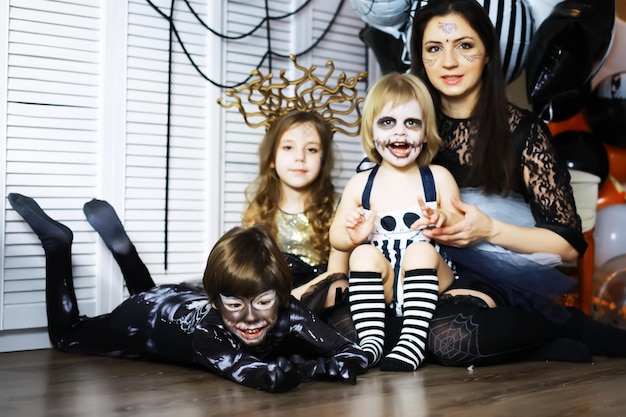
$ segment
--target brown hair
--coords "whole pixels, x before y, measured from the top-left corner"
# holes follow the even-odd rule
[[[273,235],[277,237],[277,229],[275,219],[280,199],[280,180],[273,166],[281,137],[288,129],[297,124],[306,123],[311,123],[319,135],[321,142],[322,160],[320,174],[311,185],[305,213],[314,231],[312,238],[313,248],[320,258],[327,262],[330,251],[329,230],[335,210],[335,190],[332,180],[332,172],[334,168],[333,132],[330,126],[318,113],[294,110],[284,115],[274,122],[265,135],[259,147],[259,173],[256,179],[246,190],[246,197],[248,205],[243,215],[243,225],[263,224]]]
[[[369,159],[379,165],[382,161],[382,157],[376,149],[373,133],[373,128],[383,109],[390,103],[394,107],[405,104],[416,99],[422,109],[422,123],[426,145],[420,153],[416,161],[418,166],[425,166],[431,163],[441,144],[441,139],[437,130],[435,111],[430,93],[424,83],[415,76],[411,74],[390,73],[382,77],[375,83],[366,96],[362,118],[361,135],[362,144]]]
[[[441,93],[435,89],[427,76],[422,57],[423,49],[423,36],[426,25],[434,18],[454,14],[464,18],[477,33],[486,48],[486,54],[489,59],[483,70],[481,91],[472,115],[476,121],[476,128],[471,139],[471,162],[468,178],[456,178],[462,187],[482,187],[486,194],[506,194],[516,188],[514,180],[515,165],[508,112],[508,101],[505,88],[504,73],[501,65],[499,38],[486,10],[474,0],[440,0],[431,2],[416,11],[413,22],[411,41],[411,72],[423,80],[431,92],[437,111],[441,112]]]
[[[203,285],[211,301],[219,300],[219,295],[232,296],[250,298],[269,290],[275,290],[282,305],[287,305],[291,297],[292,283],[291,273],[282,253],[279,249],[275,241],[266,229],[261,226],[235,227],[223,235],[217,242],[209,254],[203,278]]]

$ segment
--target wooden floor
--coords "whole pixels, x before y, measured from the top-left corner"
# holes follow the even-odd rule
[[[193,417],[220,416],[236,417],[261,416],[293,417],[298,416],[332,417],[437,416],[521,416],[528,417],[559,416],[626,416],[626,359],[595,358],[593,363],[583,364],[532,362],[481,368],[448,368],[430,364],[413,373],[394,373],[372,370],[360,377],[356,386],[341,383],[309,382],[286,394],[270,394],[243,387],[200,370],[156,363],[65,354],[54,350],[0,353],[0,417],[74,416]]]

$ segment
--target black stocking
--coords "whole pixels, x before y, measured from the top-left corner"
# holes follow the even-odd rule
[[[489,308],[475,297],[463,296],[452,297],[442,296],[444,302],[440,303],[431,322],[428,343],[430,351],[438,362],[449,366],[484,365],[524,360],[546,360],[584,362],[591,360],[591,354],[602,354],[585,340],[591,332],[578,329],[584,319],[575,313],[567,323],[552,322],[539,313],[529,313],[520,309],[507,306]],[[622,331],[621,339],[626,341],[626,332]]]
[[[46,263],[46,303],[48,322],[48,330],[50,342],[57,347],[63,336],[79,319],[79,313],[73,283],[71,256],[71,248],[73,237],[72,231],[64,225],[48,217],[34,200],[20,194],[12,193],[7,197],[12,206],[24,219],[41,240],[45,255]]]
[[[106,201],[94,199],[85,204],[83,210],[86,216],[87,220],[99,234],[121,269],[128,290],[131,295],[151,289],[155,284],[147,268],[139,256],[134,245],[133,245],[113,207]]]
[[[429,348],[439,362],[448,365],[491,364],[518,360],[546,360],[580,362],[590,361],[592,355],[619,357],[626,357],[626,330],[596,321],[579,309],[571,307],[567,309],[570,314],[569,319],[562,323],[550,321],[540,314],[527,312],[520,309],[504,306],[489,308],[476,302],[477,298],[460,296],[451,297],[441,296],[445,301],[439,305],[431,323],[429,338]]]
[[[626,357],[626,330],[596,321],[579,309],[570,306],[568,309],[571,315],[570,319],[565,324],[567,328],[569,337],[585,344],[589,349],[592,355],[616,357]]]

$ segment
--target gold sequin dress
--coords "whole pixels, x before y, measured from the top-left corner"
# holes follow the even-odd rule
[[[326,272],[328,259],[322,259],[314,250],[311,238],[314,233],[312,226],[304,213],[299,213],[293,214],[278,210],[276,215],[277,237],[277,242],[279,247],[284,254],[292,273],[295,287],[303,285],[322,273]]]

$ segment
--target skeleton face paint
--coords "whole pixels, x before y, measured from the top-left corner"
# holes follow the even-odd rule
[[[403,167],[414,164],[425,142],[423,134],[422,117],[422,110],[417,100],[412,100],[404,104],[393,108],[391,102],[386,105],[378,116],[375,123],[373,135],[376,149],[383,159],[383,163],[388,163],[396,167]]]
[[[249,345],[257,345],[261,343],[269,331],[273,328],[277,321],[280,304],[275,290],[269,290],[258,295],[252,298],[243,298],[232,296],[227,296],[220,294],[218,307],[222,315],[225,327],[246,344]]]

